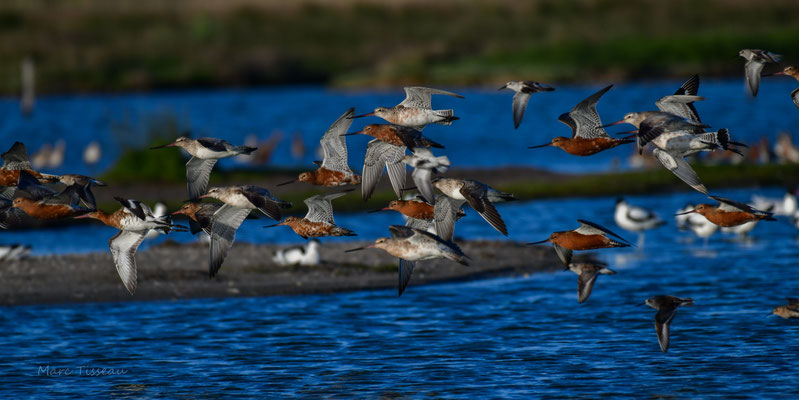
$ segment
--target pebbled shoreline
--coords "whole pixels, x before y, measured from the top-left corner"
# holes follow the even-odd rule
[[[281,245],[235,243],[217,278],[209,279],[207,268],[207,244],[177,244],[168,242],[137,253],[138,285],[135,295],[130,295],[124,288],[114,267],[110,253],[97,253],[35,257],[3,263],[0,267],[0,305],[134,301],[203,298],[314,294],[371,289],[385,289],[385,296],[397,296],[397,260],[379,249],[345,254],[344,250],[361,246],[366,242],[323,243],[320,250],[323,263],[317,266],[278,266],[272,260],[272,255]],[[557,271],[563,268],[550,246],[531,246],[509,241],[466,241],[458,243],[472,260],[469,268],[444,259],[419,262],[405,294],[422,284],[481,279],[504,276],[521,276],[532,273]]]

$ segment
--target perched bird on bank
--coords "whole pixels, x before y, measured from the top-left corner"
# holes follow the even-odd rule
[[[346,195],[351,189],[343,192],[333,193],[322,195],[316,195],[303,200],[308,207],[308,211],[304,218],[294,217],[287,217],[281,222],[265,227],[286,226],[291,227],[294,232],[305,239],[312,237],[339,236],[357,236],[354,232],[348,229],[337,226],[334,220],[332,205],[331,201],[336,198]]]
[[[608,269],[606,265],[587,263],[569,263],[567,269],[578,275],[578,303],[582,303],[586,301],[591,294],[595,282],[599,274],[612,275],[616,274],[615,271]]]
[[[391,237],[378,238],[373,244],[364,247],[347,250],[347,252],[362,250],[366,248],[379,248],[394,256],[399,258],[399,283],[398,290],[399,296],[403,293],[411,277],[416,261],[420,261],[441,258],[446,258],[464,265],[468,266],[468,258],[455,243],[444,240],[438,236],[422,230],[398,225],[389,226]]]
[[[794,318],[799,318],[799,298],[785,298],[788,300],[789,304],[777,307],[773,309],[772,314],[777,315],[785,319]]]
[[[200,196],[206,193],[211,170],[219,159],[242,154],[249,154],[257,149],[256,148],[247,146],[235,146],[231,145],[225,140],[213,138],[207,138],[191,139],[184,136],[178,138],[173,143],[160,146],[152,147],[154,149],[169,147],[181,147],[192,156],[186,164],[187,183],[190,199],[195,200]]]
[[[404,156],[402,162],[413,167],[412,178],[416,187],[424,198],[431,204],[435,204],[435,196],[431,179],[433,173],[441,174],[446,172],[450,166],[450,162],[447,156],[434,156],[432,152],[427,148],[414,148],[414,155],[408,155]]]
[[[332,124],[321,138],[320,142],[323,153],[323,159],[318,169],[313,171],[303,172],[299,175],[297,181],[302,182],[306,182],[315,185],[333,187],[351,184],[355,185],[360,183],[360,177],[352,172],[348,164],[346,140],[343,136],[352,124],[352,116],[354,113],[354,108],[350,108]],[[284,185],[295,181],[290,181],[277,186]]]
[[[378,107],[371,113],[356,116],[352,118],[357,118],[369,116],[377,116],[393,124],[414,128],[421,130],[427,125],[433,123],[443,125],[448,125],[459,118],[454,116],[453,110],[433,110],[431,107],[431,94],[439,94],[462,98],[463,96],[453,93],[437,89],[422,87],[405,87],[406,97],[401,103],[396,106],[390,108],[384,107]]]
[[[444,178],[437,178],[432,181],[432,185],[452,200],[441,206],[448,206],[447,212],[435,212],[435,228],[437,233],[447,240],[451,240],[454,230],[457,212],[464,202],[469,204],[481,217],[499,232],[506,236],[508,235],[507,229],[503,220],[493,204],[495,202],[510,201],[517,200],[512,194],[498,191],[478,181],[466,179]]]
[[[683,299],[674,296],[664,295],[659,295],[647,299],[644,304],[659,311],[655,316],[655,326],[659,344],[663,353],[667,352],[670,340],[670,325],[675,315],[677,308],[685,305],[690,306],[695,302],[690,298]]]
[[[792,77],[799,81],[799,69],[795,66],[791,65],[786,67],[783,71],[772,74],[775,75],[784,75]],[[799,87],[791,92],[791,98],[798,109],[799,107]]]
[[[137,269],[136,262],[134,257],[137,249],[149,231],[154,229],[166,235],[173,230],[178,231],[184,231],[188,228],[173,224],[169,215],[158,217],[153,216],[152,210],[145,204],[135,200],[115,197],[123,206],[112,214],[97,210],[75,218],[91,218],[99,220],[105,224],[121,231],[109,240],[109,245],[117,271],[126,289],[133,295],[137,285]]]
[[[567,231],[560,231],[552,233],[548,239],[536,242],[528,243],[528,245],[539,244],[548,242],[553,244],[557,254],[565,266],[570,265],[573,251],[590,250],[605,248],[622,247],[627,247],[631,246],[627,241],[616,234],[598,224],[583,220],[576,220],[581,224],[578,228]],[[611,239],[608,235],[616,238],[622,241]]]
[[[539,92],[550,91],[554,91],[555,88],[538,82],[530,81],[509,81],[497,90],[509,89],[515,92],[512,106],[514,125],[515,129],[517,129],[521,122],[524,114],[531,94]]]
[[[590,96],[575,106],[570,112],[560,115],[558,120],[572,128],[572,138],[562,137],[556,137],[549,143],[536,146],[532,146],[528,148],[537,148],[549,146],[558,147],[570,154],[580,156],[588,156],[623,144],[635,142],[630,139],[621,139],[611,138],[603,129],[600,118],[596,110],[596,105],[599,100],[613,85],[610,85]]]
[[[702,204],[697,205],[695,209],[682,213],[683,214],[696,213],[700,214],[716,225],[723,227],[730,227],[740,225],[752,221],[761,220],[776,221],[772,213],[755,209],[745,204],[735,201],[717,196],[708,196],[718,202],[717,206]]]
[[[54,175],[44,174],[34,171],[27,153],[27,147],[21,142],[17,141],[4,153],[0,155],[4,163],[0,169],[0,186],[12,187],[17,185],[21,171],[25,171],[43,183],[55,182],[58,178]]]
[[[320,245],[318,239],[310,239],[305,246],[298,246],[277,250],[273,256],[273,261],[277,264],[281,266],[299,265],[306,266],[312,266],[319,265],[321,261],[319,250]]]
[[[739,55],[747,60],[745,67],[746,84],[750,94],[753,96],[757,96],[762,70],[767,63],[777,63],[782,60],[783,56],[781,55],[758,49],[744,49],[739,52]]]

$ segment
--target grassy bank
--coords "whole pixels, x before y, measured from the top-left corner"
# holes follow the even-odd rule
[[[20,93],[19,62],[29,55],[37,61],[37,90],[47,92],[143,90],[155,88],[307,83],[322,83],[342,86],[393,85],[415,82],[446,85],[489,84],[520,77],[552,82],[680,76],[701,72],[704,76],[742,74],[742,61],[736,53],[744,47],[764,48],[787,55],[786,60],[799,60],[795,40],[799,35],[799,2],[784,0],[749,2],[734,0],[688,0],[631,2],[622,0],[571,1],[541,0],[531,2],[444,0],[431,4],[416,0],[362,0],[293,2],[242,0],[215,2],[181,0],[167,1],[43,0],[1,2],[0,7],[0,73],[8,78],[0,82],[0,94]]]

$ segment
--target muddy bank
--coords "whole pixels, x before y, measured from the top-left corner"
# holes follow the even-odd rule
[[[127,293],[117,274],[110,253],[97,253],[74,255],[43,256],[3,263],[0,267],[0,305],[15,305],[53,303],[126,301],[327,293],[367,289],[386,289],[385,296],[397,296],[397,260],[382,251],[373,249],[345,254],[345,249],[362,246],[363,242],[322,244],[321,251],[323,263],[317,266],[278,266],[271,260],[277,245],[235,244],[217,277],[209,280],[207,268],[208,246],[198,243],[185,245],[165,244],[137,253],[138,273],[138,287],[134,296]],[[413,291],[415,286],[429,283],[522,275],[538,272],[555,271],[562,267],[550,246],[528,246],[513,242],[474,241],[460,243],[464,252],[472,258],[472,266],[466,267],[443,259],[420,262],[406,291]]]

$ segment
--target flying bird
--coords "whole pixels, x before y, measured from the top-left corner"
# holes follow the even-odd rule
[[[427,148],[415,148],[414,154],[404,156],[402,162],[414,168],[412,174],[412,178],[417,188],[426,201],[435,205],[435,196],[431,179],[433,173],[441,174],[446,172],[450,166],[450,162],[447,156],[434,156],[432,152]]]
[[[513,99],[512,107],[514,124],[515,129],[518,129],[526,109],[531,94],[546,91],[554,91],[555,88],[538,82],[530,81],[509,81],[497,90],[509,89],[515,92]]]
[[[607,229],[598,224],[584,220],[579,219],[576,221],[581,224],[578,228],[567,231],[560,231],[552,233],[548,239],[536,242],[526,243],[529,245],[545,243],[547,242],[552,243],[558,256],[565,266],[568,266],[571,262],[573,251],[592,250],[604,248],[623,247],[627,247],[631,246],[629,242]],[[615,240],[610,237],[614,237],[620,240]]]
[[[406,97],[401,103],[396,106],[390,108],[384,107],[378,107],[371,113],[356,116],[352,118],[357,118],[369,116],[377,116],[393,124],[414,128],[421,130],[426,126],[433,123],[443,125],[448,125],[459,118],[454,116],[453,110],[433,110],[431,107],[431,95],[436,94],[446,95],[459,98],[463,98],[463,96],[450,92],[437,89],[422,87],[405,87]]]
[[[443,178],[437,178],[432,181],[434,186],[453,201],[446,204],[449,208],[449,212],[436,215],[436,231],[446,239],[450,240],[454,231],[454,224],[457,212],[464,202],[469,204],[480,216],[500,233],[507,236],[508,232],[504,222],[493,204],[495,202],[517,200],[512,194],[498,191],[478,181],[467,179]]]
[[[655,317],[655,327],[660,347],[663,353],[667,352],[670,340],[670,326],[678,307],[687,305],[689,306],[695,304],[691,298],[682,299],[674,296],[664,295],[659,295],[647,299],[644,304],[657,310]]]
[[[755,209],[746,204],[717,196],[708,196],[718,202],[717,206],[706,204],[699,204],[692,210],[681,213],[682,214],[696,213],[700,214],[716,225],[723,227],[730,227],[740,225],[752,221],[766,220],[771,221],[776,221],[771,212],[764,211]]]
[[[587,263],[569,263],[566,269],[567,269],[578,275],[578,303],[582,303],[586,301],[591,294],[595,282],[599,274],[612,275],[616,274],[616,272],[606,267],[607,265]]]
[[[777,63],[781,61],[784,56],[759,49],[744,49],[739,52],[739,55],[747,60],[745,66],[746,83],[750,94],[754,97],[758,92],[761,74],[764,67],[767,63]]]
[[[335,224],[331,201],[347,194],[351,189],[346,191],[321,195],[311,196],[303,201],[308,206],[308,211],[304,218],[294,217],[286,217],[283,221],[266,227],[284,226],[290,226],[294,232],[305,239],[329,236],[356,236],[355,232],[339,226]]]
[[[393,189],[398,198],[402,196],[402,192],[405,188],[406,178],[406,169],[405,165],[402,161],[405,155],[406,146],[396,146],[382,141],[378,139],[373,139],[367,145],[363,167],[361,187],[363,200],[365,201],[369,199],[373,193],[383,173],[383,168],[387,169],[390,181]]]

